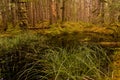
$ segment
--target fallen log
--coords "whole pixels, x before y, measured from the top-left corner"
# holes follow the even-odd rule
[[[89,42],[85,41],[87,42],[82,42],[80,43],[85,43],[96,44],[100,45],[104,47],[116,48],[120,47],[120,42]]]
[[[120,47],[120,42],[98,42],[98,44],[102,45],[108,47],[106,46],[111,47]]]

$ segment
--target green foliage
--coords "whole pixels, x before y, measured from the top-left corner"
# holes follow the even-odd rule
[[[49,21],[40,21],[36,24],[35,25],[36,28],[41,28],[46,29],[44,28],[49,28]]]
[[[76,49],[75,47],[69,50],[65,49],[58,48],[60,49],[56,50],[48,50],[49,53],[46,55],[48,55],[46,59],[48,60],[51,67],[50,68],[47,72],[52,76],[52,80],[68,80],[66,79],[74,80],[78,80],[87,79],[88,76],[88,79],[102,80],[103,78],[102,74],[103,75],[106,77],[108,77],[108,75],[104,72],[105,68],[104,70],[105,67],[101,67],[101,66],[105,66],[104,62],[108,64],[109,62],[107,57],[106,54],[102,48],[95,46],[90,48],[90,47],[91,46],[87,47],[89,45],[81,45],[83,46],[78,46]],[[95,49],[92,49],[93,48]]]
[[[108,41],[115,41],[115,38],[116,34],[114,30],[110,29],[111,28],[110,26],[108,27],[109,26],[101,27],[100,25],[98,26],[99,25],[89,24],[91,23],[77,22],[78,23],[74,22],[65,22],[61,24],[59,23],[57,23],[50,25],[50,28],[46,30],[45,30],[43,34],[50,35],[54,36],[59,35],[59,38],[63,37],[67,35],[70,35],[66,37],[69,38],[69,36],[74,39],[77,38],[77,40],[82,41],[90,41],[94,42],[105,41],[103,42]]]
[[[60,36],[48,36],[50,35],[44,36],[39,34],[25,33],[21,33],[21,34],[14,36],[10,37],[6,37],[0,38],[0,72],[0,78],[3,78],[7,80],[51,80],[49,79],[56,80],[65,80],[69,79],[74,80],[78,80],[90,78],[97,80],[100,80],[104,78],[102,77],[109,77],[109,73],[108,65],[110,62],[109,56],[106,54],[110,51],[106,51],[109,49],[105,49],[101,47],[98,45],[89,44],[85,43],[80,43],[77,41],[77,37],[76,39],[70,38],[70,39],[66,37],[62,37],[62,39],[58,38],[56,38]]]
[[[28,71],[32,68],[31,67],[35,65],[40,58],[41,57],[43,56],[37,56],[40,55],[38,54],[43,55],[39,53],[43,52],[41,51],[40,50],[40,46],[44,47],[44,44],[39,44],[43,42],[44,38],[42,38],[42,36],[38,39],[36,35],[29,34],[25,33],[27,34],[23,34],[13,37],[4,38],[0,39],[0,48],[1,46],[0,53],[0,60],[1,58],[0,62],[2,71],[1,70],[2,76],[2,77],[7,79],[8,80],[25,80],[23,79],[27,78],[28,72],[33,75],[31,75],[31,76],[35,75],[30,71]],[[35,77],[31,78],[32,80],[36,80],[33,78]],[[40,73],[42,72],[38,72],[38,74]],[[41,67],[39,69],[42,67],[40,66],[37,67]],[[37,43],[34,43],[35,41]],[[38,52],[36,51],[37,49],[38,51]],[[37,77],[37,72],[36,75]],[[32,41],[33,43],[31,43]],[[23,74],[25,75],[22,75]]]
[[[62,23],[57,23],[50,25],[50,29],[46,30],[46,34],[49,33],[53,34],[54,36],[55,34],[68,33],[79,32],[83,30],[83,28],[93,26],[87,23],[79,22],[63,22],[65,23],[60,24]]]

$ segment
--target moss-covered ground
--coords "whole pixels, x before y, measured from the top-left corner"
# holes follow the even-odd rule
[[[113,49],[117,47],[120,47],[120,40],[119,31],[120,33],[118,26],[120,25],[105,25],[104,27],[100,25],[94,25],[94,24],[78,22],[79,23],[69,22],[67,22],[63,23],[58,23],[50,25],[46,25],[50,28],[44,29],[40,29],[28,30],[30,29],[23,31],[15,29],[9,29],[8,31],[4,32],[1,33],[0,38],[6,38],[6,37],[10,39],[14,38],[14,36],[21,34],[28,32],[33,34],[37,34],[35,33],[46,36],[51,40],[49,40],[51,44],[58,45],[59,43],[59,46],[65,46],[69,47],[71,45],[65,45],[63,44],[74,42],[74,41],[82,43],[84,42],[86,45],[86,43],[91,44],[93,43],[93,47],[95,43],[95,45],[99,45],[106,48],[110,48],[112,47]],[[103,77],[107,77],[103,79],[106,80],[120,80],[120,51],[118,50],[116,50],[111,58],[113,60],[111,64],[107,64],[106,68],[107,67],[109,66],[111,67],[110,71],[111,75],[110,74],[106,74],[108,75]],[[84,76],[87,77],[88,77],[88,79],[86,78],[82,80],[89,80],[90,77],[88,76]],[[99,76],[98,74],[100,80],[102,79],[100,75],[101,75],[101,72]],[[33,37],[28,34],[30,36],[31,40],[32,38]],[[97,52],[97,49],[94,51]],[[29,40],[28,38],[26,41]],[[33,47],[37,45],[32,46]],[[24,42],[24,37],[23,40]],[[39,46],[41,47],[40,44]],[[111,56],[111,51],[110,54]],[[108,52],[107,54],[109,55]],[[57,54],[56,56],[58,57]],[[19,35],[21,36],[23,35]],[[34,41],[33,39],[32,41]],[[102,53],[104,53],[103,51]],[[65,67],[64,65],[63,67]],[[90,69],[92,69],[91,67]],[[83,76],[85,75],[81,75]],[[15,40],[16,42],[16,39]],[[26,43],[25,44],[26,46]],[[31,50],[31,47],[30,48]]]
[[[112,65],[111,65],[113,70],[112,75],[112,80],[120,80],[120,49],[118,48],[114,53],[113,58]]]

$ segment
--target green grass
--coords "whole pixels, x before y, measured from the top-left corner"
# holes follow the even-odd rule
[[[0,78],[4,78],[7,80],[83,80],[90,79],[90,78],[94,80],[105,80],[105,78],[110,78],[110,72],[109,65],[111,62],[110,57],[109,59],[108,53],[110,53],[109,49],[102,48],[100,45],[85,43],[80,43],[76,38],[72,39],[70,35],[67,35],[64,37],[61,36],[61,39],[60,36],[61,35],[52,36],[46,35],[48,36],[38,34],[26,33],[19,33],[21,34],[10,37],[6,37],[0,38]]]
[[[103,80],[103,76],[105,77],[109,77],[109,75],[104,72],[106,67],[101,67],[104,66],[106,65],[104,64],[108,64],[109,60],[107,57],[106,53],[102,51],[105,51],[99,47],[94,47],[95,51],[88,47],[86,46],[88,45],[82,45],[84,46],[80,46],[76,48],[71,49],[73,50],[61,49],[61,48],[57,50],[48,50],[49,53],[46,59],[50,62],[48,62],[51,66],[51,67],[48,71],[48,73],[52,75],[53,76],[54,76],[52,80],[81,80],[84,78],[88,77],[96,80]],[[97,52],[98,50],[99,52],[99,53]]]

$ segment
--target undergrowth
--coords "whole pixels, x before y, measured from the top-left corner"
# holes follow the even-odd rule
[[[119,25],[119,24],[103,25],[99,25],[90,23],[80,22],[69,22],[71,21],[61,23],[59,22],[49,25],[48,23],[50,22],[47,21],[43,21],[45,22],[40,22],[37,24],[35,25],[37,26],[31,27],[29,25],[28,30],[31,29],[29,30],[33,29],[32,31],[33,32],[37,32],[42,34],[45,35],[53,36],[60,35],[62,34],[64,37],[64,34],[67,34],[79,37],[80,42],[81,41],[85,41],[89,42],[87,41],[98,42],[115,42],[120,40],[119,31],[120,33],[119,27],[118,29]],[[14,29],[10,23],[7,30],[7,31],[3,33],[3,37],[5,33],[6,34],[15,34],[21,32],[19,25],[18,27],[17,25]],[[37,28],[39,29],[35,29],[33,28]]]
[[[89,79],[98,80],[104,80],[107,78],[109,79],[111,74],[110,73],[109,65],[111,62],[111,61],[108,54],[112,53],[107,49],[103,48],[99,45],[86,43],[80,43],[75,37],[74,39],[67,35],[66,37],[58,38],[58,35],[54,36],[45,35],[28,33],[21,33],[21,34],[10,37],[6,37],[0,38],[0,78],[2,78],[6,80],[85,80]]]
[[[44,29],[44,33],[43,31],[42,34],[46,34],[50,35],[49,34],[53,36],[58,35],[69,34],[75,36],[77,35],[77,38],[78,36],[80,41],[85,41],[100,42],[111,42],[118,41],[120,40],[119,35],[118,29],[116,25],[115,26],[109,25],[110,26],[106,25],[106,26],[91,24],[89,23],[79,22],[65,22],[61,24],[59,23],[57,23],[50,25],[50,28],[45,30]]]

